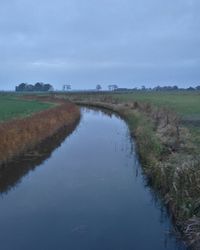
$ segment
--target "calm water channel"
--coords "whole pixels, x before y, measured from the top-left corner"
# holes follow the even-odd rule
[[[76,130],[68,137],[64,139],[66,135],[58,135],[34,152],[27,154],[24,158],[13,163],[0,173],[0,249],[5,250],[115,250],[164,250],[186,249],[175,237],[171,232],[170,222],[165,211],[156,200],[150,189],[145,185],[135,151],[134,145],[131,139],[126,123],[115,115],[110,115],[100,111],[82,108],[82,118]]]

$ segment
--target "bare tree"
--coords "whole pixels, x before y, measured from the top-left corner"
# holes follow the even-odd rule
[[[108,89],[111,91],[118,89],[118,86],[115,84],[111,85],[108,85]]]
[[[100,91],[102,88],[100,84],[97,84],[96,86],[96,90]]]
[[[70,84],[66,84],[64,85],[63,86],[63,91],[66,91],[71,90],[71,85]]]

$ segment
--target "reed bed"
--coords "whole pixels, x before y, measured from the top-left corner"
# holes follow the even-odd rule
[[[55,102],[59,104],[56,107],[43,111],[37,113],[29,117],[21,119],[17,119],[6,122],[0,123],[0,165],[3,165],[14,157],[14,156],[19,155],[28,150],[32,148],[57,132],[60,128],[65,126],[70,128],[73,124],[75,125],[77,121],[80,117],[80,113],[78,107],[69,102],[63,101],[58,102],[49,98],[45,101]],[[40,100],[43,100],[41,97]]]

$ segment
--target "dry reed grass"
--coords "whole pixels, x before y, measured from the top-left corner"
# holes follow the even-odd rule
[[[76,122],[79,119],[80,115],[78,107],[73,104],[69,102],[60,101],[60,102],[53,100],[50,98],[39,99],[47,102],[48,101],[59,103],[59,105],[54,108],[37,113],[29,117],[22,119],[18,119],[7,122],[1,123],[0,126],[0,165],[8,161],[14,157],[33,147],[44,140],[52,135],[62,127],[65,126],[70,126]]]

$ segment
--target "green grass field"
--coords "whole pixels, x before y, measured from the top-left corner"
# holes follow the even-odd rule
[[[10,95],[0,95],[0,121],[6,121],[15,118],[22,118],[30,115],[33,113],[37,112],[50,108],[54,106],[54,104],[38,102],[39,101],[33,101],[23,100],[16,97],[18,96]]]
[[[123,102],[134,100],[134,101],[149,102],[158,106],[164,106],[174,110],[175,111],[183,117],[198,118],[200,119],[200,92],[189,92],[184,91],[168,92],[152,92],[134,91],[136,92],[126,93],[115,93],[114,92],[113,97]]]

